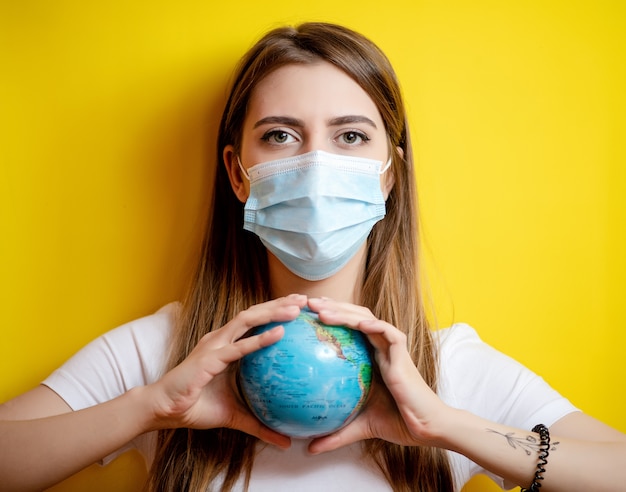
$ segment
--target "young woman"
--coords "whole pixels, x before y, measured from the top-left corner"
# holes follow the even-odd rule
[[[221,121],[214,199],[201,258],[186,300],[111,332],[92,342],[38,387],[0,407],[0,480],[2,490],[38,490],[57,482],[96,461],[107,460],[132,445],[141,449],[150,465],[148,489],[157,491],[252,490],[375,490],[430,491],[459,490],[474,473],[488,473],[504,487],[518,485],[535,490],[619,490],[626,481],[626,436],[577,410],[530,371],[482,343],[474,331],[463,324],[431,334],[425,319],[417,278],[418,233],[411,146],[400,90],[389,61],[369,40],[341,26],[313,23],[271,31],[244,55]],[[282,326],[255,337],[242,337],[250,328],[268,322],[293,320],[306,305],[324,322],[363,331],[374,347],[377,372],[365,410],[351,423],[336,433],[309,441],[292,440],[265,427],[251,415],[239,395],[234,375],[235,363],[245,355],[281,339]]]

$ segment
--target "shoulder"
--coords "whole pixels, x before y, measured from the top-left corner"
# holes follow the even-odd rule
[[[180,303],[169,303],[154,313],[127,323],[106,333],[91,343],[91,349],[95,352],[106,352],[115,358],[117,365],[124,367],[131,373],[139,376],[138,371],[141,371],[141,380],[134,381],[135,384],[148,384],[155,381],[162,373],[167,356],[169,343],[180,309]]]
[[[441,352],[453,350],[457,350],[464,346],[481,343],[481,339],[475,329],[469,325],[464,323],[457,323],[447,328],[441,329],[433,332],[433,337]]]
[[[473,371],[484,369],[489,365],[501,364],[512,368],[521,369],[523,366],[510,357],[494,348],[482,340],[477,331],[469,325],[464,323],[457,323],[448,328],[434,332],[434,340],[439,353],[440,369],[442,374],[452,374],[456,372],[471,377]]]
[[[174,302],[164,306],[154,313],[124,324],[104,334],[91,343],[97,346],[103,345],[131,356],[135,356],[141,359],[146,356],[165,355],[167,345],[173,331],[180,309],[180,303]]]
[[[163,373],[168,355],[169,343],[180,307],[179,303],[170,303],[152,314],[124,324],[98,337],[79,351],[42,382],[59,394],[75,410],[115,398],[134,387],[149,384],[157,380]]]
[[[574,408],[548,384],[544,379],[513,358],[499,351],[483,341],[475,330],[467,324],[456,324],[451,327],[435,332],[434,336],[439,349],[440,378],[439,383],[441,396],[449,404],[458,408],[464,408],[491,420],[523,428],[533,427],[527,419],[538,412],[544,414],[547,425]],[[550,409],[555,412],[550,419]]]
[[[478,372],[485,372],[495,365],[511,370],[525,370],[524,366],[509,356],[497,350],[482,340],[477,331],[468,324],[458,323],[450,327],[434,332],[434,339],[439,352],[440,369],[442,374],[457,375],[471,378]]]

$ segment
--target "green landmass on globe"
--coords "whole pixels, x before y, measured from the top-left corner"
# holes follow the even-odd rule
[[[273,323],[254,328],[250,334],[257,334],[283,324],[286,333],[280,341],[246,356],[242,360],[239,372],[239,382],[242,393],[252,412],[267,426],[283,434],[299,438],[311,438],[332,433],[353,420],[365,404],[371,386],[372,366],[369,344],[361,332],[341,326],[324,325],[314,312],[305,307],[294,321]]]

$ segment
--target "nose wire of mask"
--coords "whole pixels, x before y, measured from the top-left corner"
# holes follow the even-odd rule
[[[242,163],[239,155],[236,156],[236,157],[238,164],[239,167],[242,173],[250,182],[251,178],[248,172],[244,167]],[[381,169],[379,172],[381,175],[385,173],[390,167],[392,163],[392,157],[390,156],[386,162],[386,163]]]
[[[330,277],[346,265],[366,240],[374,224],[385,216],[385,202],[380,187],[381,161],[357,157],[333,154],[321,151],[315,151],[293,157],[266,162],[252,166],[247,173],[242,170],[250,179],[250,194],[244,209],[244,228],[256,234],[265,246],[270,251],[293,273],[305,279],[314,281]]]

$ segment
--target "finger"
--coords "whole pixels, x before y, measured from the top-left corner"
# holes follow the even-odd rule
[[[382,320],[372,319],[374,320],[364,320],[359,323],[357,327],[360,331],[366,334],[375,348],[381,350],[385,350],[391,346],[406,350],[407,342],[407,338],[405,334],[392,325]]]
[[[239,430],[255,437],[266,443],[274,445],[286,450],[291,444],[290,438],[273,430],[262,423],[257,417],[253,415],[249,408],[241,399],[237,398],[233,411],[231,411],[230,418],[225,424],[225,426],[231,428]]]
[[[249,354],[262,348],[266,347],[275,343],[284,336],[284,328],[281,324],[275,327],[258,335],[240,339],[235,342],[216,350],[217,358],[226,365],[236,361]]]
[[[212,378],[221,373],[232,363],[239,360],[246,355],[260,349],[270,345],[281,339],[284,334],[284,328],[280,325],[267,331],[255,336],[244,338],[232,343],[216,348],[212,348],[207,345],[203,346],[198,346],[194,351],[195,356],[198,366],[202,368],[203,379],[196,381],[203,385],[208,383]],[[190,361],[190,358],[183,363]]]
[[[272,322],[277,322],[288,321],[296,318],[300,314],[300,309],[306,305],[306,296],[295,294],[252,306],[241,312],[228,323],[218,330],[210,332],[203,336],[198,345],[205,345],[214,349],[231,344],[242,337],[254,327],[265,325]]]
[[[287,436],[276,432],[263,425],[260,425],[257,433],[251,434],[258,438],[264,442],[274,445],[282,449],[288,449],[291,445],[291,439]]]
[[[347,303],[341,303],[322,298],[311,298],[308,302],[310,306],[313,306],[318,313],[321,321],[327,324],[346,326],[360,331],[367,335],[370,341],[377,350],[384,351],[389,350],[390,346],[392,351],[406,351],[407,343],[406,335],[394,326],[382,320],[377,319],[368,308]]]
[[[346,313],[354,313],[369,316],[367,317],[372,317],[371,311],[366,307],[347,302],[337,301],[329,298],[321,297],[308,299],[308,304],[311,309],[316,312],[323,311],[334,311]]]
[[[372,320],[376,319],[369,309],[349,303],[339,302],[324,298],[311,298],[308,302],[309,307],[319,315],[320,321],[327,324],[345,326],[353,329],[357,328],[359,323],[364,320]]]
[[[392,325],[375,317],[368,308],[348,303],[342,303],[323,298],[310,298],[308,304],[318,310],[319,317],[322,322],[331,325],[339,325],[360,331],[365,334],[376,351],[377,361],[382,357],[387,360],[399,357],[408,357],[407,346],[407,338],[405,334]]]
[[[274,445],[283,449],[289,448],[291,444],[291,440],[290,438],[271,429],[264,425],[256,418],[250,414],[242,414],[241,418],[237,425],[233,427],[257,438],[266,443]]]
[[[253,306],[241,312],[229,323],[225,327],[231,341],[237,340],[248,332],[252,328],[274,322],[280,322],[293,320],[300,314],[300,310],[306,305],[307,297],[303,295],[295,294],[287,296]]]
[[[329,435],[313,439],[309,445],[308,451],[312,454],[319,454],[335,450],[362,440],[369,439],[373,437],[368,430],[365,418],[358,418],[345,427],[334,433]]]

